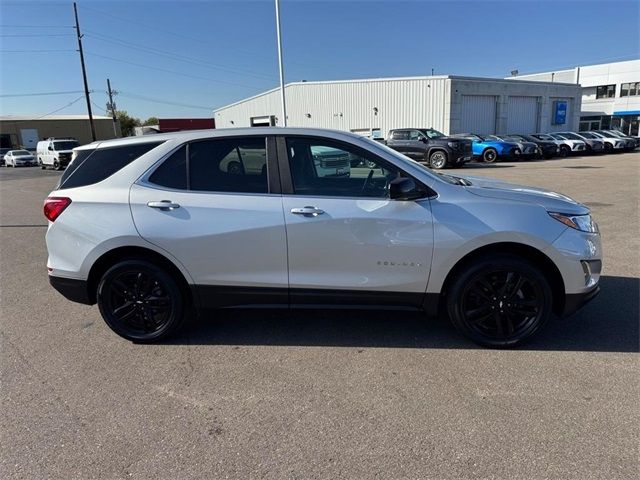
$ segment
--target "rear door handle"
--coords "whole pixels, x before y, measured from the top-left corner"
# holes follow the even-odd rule
[[[153,208],[159,209],[165,211],[169,211],[174,210],[181,207],[180,206],[180,205],[171,201],[172,200],[163,200],[159,201],[152,201],[147,203],[147,206]]]
[[[291,211],[292,214],[302,215],[310,217],[315,217],[324,213],[324,211],[313,206],[304,206],[306,207],[296,208],[292,208]]]

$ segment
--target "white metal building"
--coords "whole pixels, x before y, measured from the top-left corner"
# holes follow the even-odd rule
[[[510,79],[529,81],[534,80],[548,82],[566,82],[579,83],[582,87],[582,109],[579,126],[580,130],[588,130],[616,128],[635,136],[639,135],[640,113],[640,59],[634,60],[576,67],[569,69],[517,76]]]
[[[449,76],[429,76],[421,77],[387,78],[317,82],[298,82],[285,85],[288,126],[329,128],[350,131],[366,135],[386,137],[390,129],[411,127],[434,128],[448,134],[470,132],[484,134],[499,133],[531,133],[539,131],[569,130],[577,129],[582,89],[574,83],[517,82],[501,79]],[[274,89],[215,110],[216,128],[280,125],[280,89]],[[558,107],[563,115],[557,116]]]

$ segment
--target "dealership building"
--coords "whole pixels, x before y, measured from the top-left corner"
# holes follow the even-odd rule
[[[640,59],[634,60],[576,67],[568,69],[516,76],[511,78],[528,82],[534,81],[580,83],[582,89],[582,110],[579,123],[579,130],[591,130],[615,128],[633,136],[639,136],[640,110]]]
[[[454,76],[413,77],[288,83],[285,87],[287,107],[287,122],[289,126],[339,129],[374,137],[386,137],[390,129],[412,127],[434,128],[448,134],[470,132],[484,134],[527,133],[577,129],[580,117],[582,90],[575,82],[550,82]],[[274,89],[214,110],[216,128],[282,125],[281,116],[280,89]]]
[[[75,138],[81,145],[92,142],[90,125],[87,115],[58,115],[39,118],[35,117],[9,115],[0,117],[0,142],[1,148],[18,148],[35,149],[38,141],[51,137],[66,137]],[[97,140],[103,140],[121,137],[119,123],[115,128],[111,117],[94,115],[93,118]]]

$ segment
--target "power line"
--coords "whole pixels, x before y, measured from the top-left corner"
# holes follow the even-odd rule
[[[164,104],[183,107],[187,108],[200,109],[210,111],[214,108],[205,107],[196,105],[186,104],[159,99],[136,94],[119,91],[118,94],[126,98],[128,98],[146,101],[154,103]]]
[[[10,25],[0,25],[0,28],[74,28],[73,26],[69,25],[16,25],[12,24]]]
[[[191,75],[180,72],[175,71],[153,66],[141,64],[108,56],[98,54],[89,52],[85,52],[89,55],[106,59],[130,65],[173,74],[186,77],[191,78],[217,83],[221,83],[230,85],[239,86],[251,89],[255,89],[258,87],[241,84],[234,82],[221,80],[198,76]]]
[[[83,93],[85,92],[81,91],[59,91],[57,92],[41,92],[29,93],[7,94],[0,94],[0,97],[8,98],[11,97],[21,97],[40,96],[44,96],[63,95]]]
[[[58,112],[71,106],[80,100],[84,98],[84,94],[67,104],[53,111],[41,116],[36,118],[36,119],[40,119]]]
[[[0,50],[0,53],[42,53],[63,52],[76,52],[76,50],[68,49],[51,49],[47,50]]]
[[[57,37],[68,36],[72,36],[75,34],[69,34],[63,33],[65,34],[0,34],[0,37]]]
[[[201,66],[208,68],[225,71],[232,73],[243,75],[248,75],[260,78],[272,79],[277,78],[272,75],[268,75],[241,69],[232,68],[212,63],[205,60],[165,51],[159,49],[138,44],[112,37],[89,30],[85,30],[87,36],[105,42],[121,46],[138,50],[174,60]]]

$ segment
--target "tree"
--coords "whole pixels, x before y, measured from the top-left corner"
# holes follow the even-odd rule
[[[140,119],[131,116],[125,111],[117,111],[116,114],[118,120],[120,124],[121,131],[123,136],[130,136],[134,135],[134,128],[141,125]]]
[[[149,117],[148,119],[144,121],[143,126],[154,125],[158,125],[159,121],[157,117]]]

